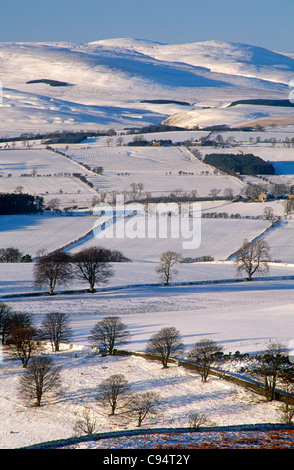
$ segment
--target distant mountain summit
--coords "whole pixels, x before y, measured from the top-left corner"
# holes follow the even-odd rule
[[[254,73],[254,77],[269,80],[269,74],[273,81],[279,81],[288,83],[293,73],[294,62],[293,58],[288,55],[271,51],[262,47],[239,43],[231,43],[213,40],[209,41],[193,43],[173,45],[162,44],[146,40],[138,39],[125,38],[123,39],[113,39],[97,41],[89,44],[92,45],[102,45],[123,50],[131,50],[142,53],[155,59],[173,62],[183,62],[190,65],[208,68],[214,72],[234,74],[252,77],[252,73]]]

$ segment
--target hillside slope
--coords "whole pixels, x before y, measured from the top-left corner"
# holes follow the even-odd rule
[[[121,128],[160,122],[184,110],[200,110],[204,107],[213,107],[212,112],[221,112],[220,119],[227,120],[226,114],[222,115],[223,111],[231,102],[246,98],[287,99],[289,81],[293,78],[294,58],[261,48],[241,44],[221,43],[214,41],[180,45],[163,45],[151,42],[131,39],[114,39],[85,44],[63,43],[0,43],[0,79],[3,85],[3,102],[1,111],[0,124],[3,134],[37,131],[44,129],[76,129],[112,127]],[[243,106],[237,117],[240,121],[254,118]],[[151,100],[166,100],[159,105]],[[230,115],[236,112],[237,107],[229,111]],[[290,112],[284,108],[283,113]],[[185,102],[188,106],[178,103]]]

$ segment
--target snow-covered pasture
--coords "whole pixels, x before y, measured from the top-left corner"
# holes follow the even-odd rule
[[[247,238],[251,240],[257,237],[261,234],[270,226],[270,222],[262,219],[253,220],[243,219],[223,219],[203,218],[200,220],[192,220],[190,229],[186,231],[186,226],[181,219],[175,223],[180,235],[179,237],[173,238],[171,231],[167,231],[167,236],[157,236],[156,239],[148,237],[148,231],[150,224],[148,218],[136,217],[127,221],[123,220],[116,223],[113,231],[114,237],[112,235],[112,226],[92,237],[88,236],[83,244],[83,240],[76,244],[68,247],[68,250],[74,252],[87,247],[100,245],[110,249],[115,249],[123,252],[124,255],[134,261],[158,261],[163,252],[170,250],[180,253],[185,258],[190,257],[194,258],[204,256],[210,256],[217,260],[224,260],[240,248],[244,239]],[[163,218],[158,221],[158,229],[168,223]],[[116,233],[120,234],[120,232],[126,234],[123,238],[116,238]]]
[[[130,191],[132,183],[143,183],[144,187],[143,191],[149,192],[156,196],[169,193],[179,189],[186,193],[196,189],[200,196],[207,196],[212,189],[218,189],[222,193],[227,188],[231,188],[234,194],[239,194],[244,185],[239,179],[228,175],[214,174],[214,168],[201,162],[196,158],[184,147],[119,147],[104,147],[82,148],[71,147],[63,151],[75,161],[84,163],[92,169],[99,166],[103,168],[103,176],[89,176],[89,180],[97,187],[103,191]]]
[[[211,147],[199,148],[203,155],[213,153],[251,153],[273,164],[280,162],[293,162],[293,147],[286,147],[283,145],[272,146],[271,144],[254,144],[248,143],[248,145],[244,146],[238,144],[234,147],[217,147],[215,148]]]
[[[115,373],[123,373],[134,391],[154,391],[160,394],[159,413],[146,421],[144,427],[166,428],[187,427],[189,414],[196,411],[204,414],[208,420],[208,425],[232,425],[281,422],[280,405],[276,402],[267,402],[261,397],[234,385],[211,376],[206,384],[201,383],[200,376],[174,364],[164,371],[160,364],[137,357],[112,357],[102,358],[92,353],[88,339],[91,330],[95,323],[107,315],[119,315],[131,333],[130,341],[124,348],[133,351],[144,351],[147,341],[153,333],[166,326],[175,326],[180,332],[187,351],[200,339],[209,338],[222,345],[226,353],[238,351],[252,353],[263,351],[270,342],[282,342],[287,348],[293,339],[293,310],[294,300],[293,281],[280,278],[245,282],[225,282],[218,284],[187,285],[126,287],[118,290],[114,289],[99,290],[94,294],[81,293],[61,294],[54,296],[1,298],[16,310],[31,312],[37,325],[41,323],[45,312],[60,311],[69,314],[73,331],[72,348],[53,354],[48,348],[45,352],[53,355],[54,363],[62,366],[62,395],[46,397],[40,409],[25,406],[17,392],[19,377],[24,372],[19,361],[10,359],[5,355],[1,364],[0,401],[1,416],[0,431],[0,448],[15,448],[73,436],[76,419],[81,418],[86,408],[97,420],[98,432],[136,428],[136,421],[126,422],[121,412],[110,418],[106,409],[101,407],[96,401],[97,387],[101,381]],[[200,274],[203,268],[210,271],[210,277],[219,269],[219,275],[228,274],[229,264],[207,265],[191,265],[196,278],[205,278]],[[291,274],[292,270],[290,266],[273,268],[272,274]],[[125,282],[132,283],[136,274],[146,269],[135,265],[132,278],[125,275]],[[244,363],[232,363],[231,371],[237,374]],[[109,446],[106,439],[100,446]],[[25,284],[26,275],[20,276]],[[149,276],[144,271],[145,281]]]
[[[103,284],[97,286],[97,291],[102,291],[110,289],[114,291],[135,286],[139,286],[158,284],[162,282],[155,269],[158,265],[158,261],[149,261],[145,260],[128,263],[111,263],[115,274],[109,281],[107,285]],[[217,262],[212,262],[182,263],[176,266],[177,273],[174,275],[172,283],[196,283],[208,281],[220,281],[233,279],[242,280],[245,276],[237,275],[236,266],[233,261],[223,261]],[[46,286],[36,292],[33,287],[33,271],[34,263],[12,263],[4,264],[0,264],[0,295],[4,297],[11,294],[44,293],[48,291]],[[294,275],[293,265],[285,263],[270,263],[270,269],[268,275],[276,277],[286,277]],[[69,290],[87,290],[88,284],[75,279],[71,283],[66,286],[57,285],[56,292],[65,292]],[[262,277],[257,274],[256,277]],[[90,296],[91,299],[96,297]]]
[[[52,355],[54,363],[61,366],[62,391],[60,395],[45,397],[40,408],[25,406],[17,390],[19,379],[23,371],[18,361],[4,361],[0,366],[3,374],[0,387],[0,405],[1,413],[0,436],[0,449],[13,449],[58,439],[65,439],[77,435],[74,429],[77,419],[83,419],[84,411],[88,410],[92,419],[96,418],[96,432],[118,431],[125,429],[136,429],[136,418],[129,420],[119,407],[114,417],[110,417],[108,408],[99,404],[96,399],[99,384],[113,374],[123,374],[130,385],[133,393],[149,391],[159,393],[159,402],[156,415],[150,415],[143,423],[144,428],[164,428],[189,427],[189,415],[197,410],[206,416],[209,425],[251,424],[268,422],[280,423],[279,405],[275,403],[267,403],[262,398],[239,387],[212,377],[203,385],[199,375],[188,372],[183,368],[172,365],[164,371],[160,364],[136,357],[111,357],[103,358],[94,355],[88,350],[75,349]],[[108,446],[107,440],[100,442],[100,446]]]
[[[76,420],[82,417],[84,409],[89,409],[92,415],[96,417],[99,432],[136,428],[135,421],[126,423],[121,413],[110,419],[107,411],[96,402],[97,386],[102,380],[115,373],[123,373],[131,385],[133,391],[158,391],[161,397],[159,414],[146,421],[146,427],[186,427],[189,423],[189,413],[197,411],[204,413],[211,425],[251,424],[268,422],[279,423],[281,419],[278,403],[266,403],[262,398],[236,386],[211,377],[206,384],[202,384],[199,376],[174,365],[164,372],[159,364],[140,358],[103,358],[93,355],[89,347],[88,336],[94,324],[105,316],[114,314],[120,316],[127,325],[131,333],[131,339],[125,348],[134,351],[144,351],[148,338],[164,326],[174,326],[180,330],[187,351],[200,338],[210,338],[222,345],[227,353],[236,351],[253,353],[264,350],[269,342],[281,341],[288,346],[292,339],[292,316],[294,301],[293,280],[282,279],[293,275],[293,265],[271,264],[269,275],[272,279],[249,282],[224,282],[225,279],[243,280],[236,277],[236,266],[231,262],[179,264],[174,284],[168,287],[157,285],[160,281],[155,271],[158,262],[147,261],[148,253],[137,243],[133,243],[144,259],[139,262],[113,264],[115,275],[110,281],[108,286],[98,286],[96,294],[85,293],[87,285],[76,280],[69,286],[58,286],[56,296],[48,296],[44,287],[42,296],[36,296],[33,287],[33,263],[9,264],[0,264],[0,287],[1,299],[17,311],[32,312],[35,324],[40,325],[46,312],[59,311],[69,314],[73,330],[72,349],[53,355],[54,362],[62,366],[62,395],[45,398],[41,409],[26,407],[17,392],[19,378],[23,371],[18,361],[10,361],[4,354],[4,360],[1,364],[0,403],[1,414],[0,448],[16,448],[56,439],[72,437]],[[60,223],[59,243],[63,239],[67,229],[71,238],[75,229],[77,235],[87,220],[91,224],[92,217],[68,217],[34,216],[44,223],[45,234],[52,223],[52,243],[57,235],[55,222]],[[227,222],[256,223],[266,221],[241,219]],[[208,223],[220,223],[219,219],[202,219]],[[199,285],[182,285],[180,284],[199,281]],[[41,231],[36,231],[36,244],[40,239]],[[65,231],[64,221],[72,222]],[[28,233],[22,240],[33,238]],[[100,445],[109,446],[107,439]],[[202,282],[216,280],[222,283]],[[208,210],[217,208],[209,204]]]
[[[289,125],[293,125],[293,112],[291,108],[270,106],[263,106],[247,104],[241,104],[231,107],[224,105],[217,107],[196,106],[190,110],[176,113],[163,121],[166,125],[182,127],[188,129],[192,129],[198,126],[202,128],[209,126],[222,126],[224,123],[231,127],[242,127],[259,125],[263,127],[267,127],[273,125],[279,125],[284,126]],[[229,98],[226,103],[229,104]]]
[[[70,206],[80,206],[84,204],[91,207],[92,200],[96,193],[97,192],[77,178],[64,176],[58,177],[37,177],[35,178],[19,177],[12,176],[12,177],[1,179],[1,189],[3,192],[10,193],[20,190],[25,194],[40,195],[44,198],[45,204],[54,198],[58,198],[60,201],[60,207],[61,209],[67,205]]]
[[[178,234],[172,235],[170,221],[164,216],[156,222],[156,239],[149,237],[148,232],[150,224],[148,217],[136,217],[121,220],[102,231],[95,228],[100,226],[99,218],[95,216],[71,216],[44,214],[42,215],[23,215],[1,216],[0,241],[0,248],[15,247],[34,257],[39,250],[51,251],[66,247],[67,251],[75,252],[90,246],[100,246],[121,251],[126,256],[133,260],[157,261],[163,252],[171,250],[181,253],[183,257],[189,257],[210,256],[218,260],[224,260],[237,250],[245,238],[252,240],[261,234],[271,225],[270,221],[262,219],[229,219],[198,218],[192,219],[190,226],[186,231],[186,226],[181,218],[175,222]],[[158,230],[167,227],[167,232],[161,235]],[[123,233],[123,238],[119,238],[119,232]]]
[[[0,150],[0,184],[1,192],[13,193],[19,191],[29,194],[42,196],[46,204],[50,199],[59,198],[62,208],[66,205],[76,205],[87,204],[89,207],[93,198],[96,194],[95,190],[73,175],[75,173],[88,174],[87,170],[75,162],[63,156],[44,149],[20,149],[14,150]]]
[[[11,173],[15,176],[19,176],[22,174],[26,174],[31,175],[34,170],[37,175],[45,175],[64,174],[77,172],[81,169],[80,165],[65,157],[52,151],[41,148],[31,149],[0,149],[0,174],[4,177]]]
[[[289,218],[280,222],[263,236],[262,238],[264,238],[270,247],[271,252],[271,256],[273,260],[281,260],[287,263],[294,263],[294,248],[293,243],[294,223],[294,219]]]
[[[83,237],[92,230],[96,218],[88,216],[69,216],[57,215],[54,213],[45,213],[42,215],[12,215],[8,216],[2,215],[0,217],[1,228],[0,229],[0,242],[1,248],[13,247],[17,248],[23,253],[27,253],[34,257],[39,250],[44,250],[48,252],[56,250]]]
[[[186,130],[179,131],[158,132],[146,133],[143,132],[139,134],[140,138],[150,142],[162,140],[171,140],[175,144],[182,142],[199,142],[201,138],[208,136],[210,133],[210,131],[202,131],[198,130],[194,131]],[[129,134],[124,131],[119,131],[117,135],[112,137],[104,136],[89,138],[85,141],[81,143],[76,145],[76,147],[81,147],[85,148],[90,147],[111,147],[119,145],[126,145],[135,140],[133,139],[139,135]]]

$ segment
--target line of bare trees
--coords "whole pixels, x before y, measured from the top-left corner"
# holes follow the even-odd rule
[[[36,263],[34,267],[34,284],[35,288],[40,288],[44,286],[48,286],[50,295],[53,295],[57,284],[61,284],[66,285],[76,277],[82,281],[88,283],[89,287],[89,292],[95,292],[95,286],[102,283],[107,283],[114,274],[110,262],[120,262],[131,261],[120,252],[100,247],[93,246],[82,250],[72,255],[72,254],[60,251],[57,251],[41,256]]]
[[[66,343],[70,340],[72,333],[69,316],[65,313],[59,312],[49,312],[44,317],[41,326],[37,327],[34,322],[32,314],[25,312],[14,311],[7,303],[0,302],[0,332],[1,344],[7,346],[9,351],[21,361],[24,368],[28,365],[29,360],[34,352],[42,350],[41,345],[41,341],[47,341],[51,343],[52,351],[59,351],[60,343]]]
[[[62,383],[61,366],[55,365],[51,356],[43,354],[42,340],[49,341],[53,352],[59,351],[61,342],[69,342],[72,332],[68,315],[63,313],[51,312],[46,314],[39,329],[34,326],[31,315],[13,311],[6,303],[0,303],[0,325],[1,341],[14,356],[21,360],[24,371],[20,377],[18,390],[22,400],[35,406],[41,406],[43,397],[58,394]],[[212,366],[216,367],[224,358],[223,347],[208,338],[200,339],[185,355],[185,347],[180,332],[174,327],[164,327],[149,338],[145,350],[147,357],[159,359],[163,368],[169,367],[170,360],[176,356],[182,360],[185,357],[195,365],[203,383],[207,382]],[[96,398],[100,404],[108,408],[111,417],[118,411],[123,419],[136,418],[138,428],[150,415],[155,414],[162,400],[159,394],[152,391],[131,392],[131,386],[123,374],[112,374],[98,385]],[[275,393],[278,382],[283,384],[288,394],[293,393],[294,379],[294,369],[285,353],[286,347],[279,343],[270,343],[264,353],[254,357],[254,361],[248,367],[247,374],[264,383],[266,400],[275,400]],[[131,336],[126,324],[117,316],[108,316],[95,324],[88,337],[90,343],[104,355],[116,355],[117,347],[127,344],[130,340]],[[86,407],[84,414],[76,423],[76,431],[92,434],[96,428],[95,419]],[[291,423],[294,416],[294,406],[286,401],[283,405],[283,422]],[[197,427],[206,420],[195,412],[191,419],[191,427]]]
[[[34,287],[40,288],[47,284],[49,290],[49,294],[53,295],[57,284],[66,284],[76,277],[89,285],[88,292],[94,293],[96,284],[107,283],[114,273],[110,263],[113,261],[130,261],[117,251],[113,251],[100,247],[91,247],[82,250],[74,255],[59,251],[51,253],[47,255],[41,256],[34,266]],[[266,241],[261,239],[253,242],[244,241],[237,253],[235,259],[238,274],[245,272],[248,280],[252,280],[254,274],[269,271],[270,253],[270,248]],[[159,274],[165,285],[168,285],[178,272],[174,266],[182,261],[182,255],[169,250],[161,255],[156,271]]]
[[[53,295],[57,284],[67,284],[75,277],[89,284],[88,292],[94,293],[96,284],[107,283],[114,273],[110,263],[113,261],[130,261],[117,251],[113,251],[100,247],[91,247],[82,250],[74,255],[59,251],[51,253],[47,255],[41,256],[34,266],[34,287],[40,288],[47,284],[49,290],[49,294]],[[236,255],[235,260],[238,274],[245,272],[248,280],[252,280],[254,274],[269,271],[270,253],[270,248],[266,241],[261,239],[253,242],[245,240]],[[160,258],[156,271],[159,274],[165,285],[169,285],[177,273],[175,265],[181,262],[182,258],[181,254],[169,250],[163,253]]]
[[[129,413],[137,415],[137,426],[140,426],[146,417],[156,412],[161,402],[161,396],[153,392],[138,393],[134,395],[130,394],[130,385],[123,374],[114,374],[100,384],[97,399],[110,408],[110,415],[114,415],[118,409],[126,417]],[[275,399],[275,394],[277,383],[283,384],[288,394],[294,391],[294,369],[285,353],[286,347],[279,343],[270,343],[263,354],[255,356],[247,371],[248,375],[262,382],[264,386],[266,399],[270,401]],[[157,357],[160,361],[163,368],[169,367],[170,360],[176,356],[183,357],[185,349],[180,332],[174,327],[165,327],[151,336],[147,343],[145,350],[147,357]],[[216,367],[225,357],[222,346],[208,338],[204,338],[197,342],[186,354],[187,360],[197,365],[203,383],[207,382],[212,366]],[[115,352],[114,346],[124,344],[131,339],[127,328],[118,317],[107,317],[95,325],[89,338],[93,344],[103,343],[111,355]],[[294,416],[294,406],[286,401],[282,405],[282,420],[290,424]],[[206,417],[196,412],[190,416],[190,427],[197,427],[206,422]],[[89,414],[81,423],[89,425]]]
[[[279,379],[285,382],[294,384],[294,369],[289,360],[286,354],[287,348],[280,343],[269,343],[265,353],[256,357],[248,372],[251,375],[263,380],[267,399],[272,400],[274,399],[277,380]],[[146,345],[145,351],[147,355],[156,356],[160,359],[163,368],[167,368],[171,357],[177,356],[182,357],[185,351],[185,347],[179,330],[174,327],[164,327],[156,333],[151,336]],[[130,334],[125,324],[121,321],[119,317],[107,317],[96,324],[92,330],[89,339],[96,346],[102,343],[109,354],[115,354],[115,347],[119,345],[125,345],[130,339]],[[186,354],[187,359],[194,362],[200,366],[199,371],[203,384],[207,381],[212,365],[224,360],[223,347],[207,337],[198,341]]]
[[[39,328],[34,324],[32,315],[28,313],[13,311],[11,307],[4,303],[0,303],[0,328],[1,342],[7,353],[21,361],[24,372],[20,377],[18,390],[21,397],[24,401],[31,404],[33,402],[35,406],[41,406],[42,397],[58,390],[61,384],[60,367],[55,365],[51,357],[43,354],[43,345],[42,340],[51,341],[52,351],[59,351],[61,342],[67,342],[71,336],[72,332],[70,325],[69,317],[65,313],[54,312],[46,314],[42,324]]]

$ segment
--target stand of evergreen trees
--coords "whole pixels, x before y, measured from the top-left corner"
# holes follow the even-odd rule
[[[203,161],[205,163],[213,166],[219,170],[230,174],[253,175],[261,174],[262,175],[275,175],[275,170],[273,165],[263,160],[259,157],[252,154],[231,154],[214,153],[206,155]]]
[[[4,193],[0,193],[0,215],[25,214],[32,213],[36,213],[43,212],[44,208],[44,201],[43,197],[26,194]]]

